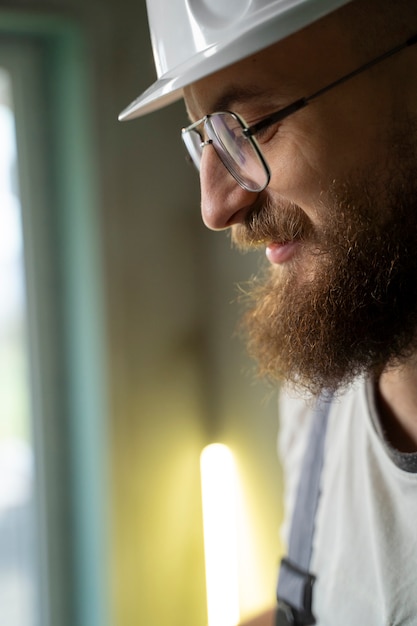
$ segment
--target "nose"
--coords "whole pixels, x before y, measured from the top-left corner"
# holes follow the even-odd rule
[[[213,147],[209,145],[204,149],[200,166],[201,202],[201,211],[204,224],[212,230],[220,230],[228,228],[235,224],[244,223],[246,216],[250,213],[257,198],[258,194],[243,189],[232,176],[221,162]]]

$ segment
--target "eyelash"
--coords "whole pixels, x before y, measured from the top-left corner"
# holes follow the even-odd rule
[[[259,130],[255,133],[254,134],[255,139],[261,143],[262,143],[262,139],[269,134],[270,134],[270,139],[269,137],[268,141],[275,135],[279,128],[280,124],[276,123]],[[267,144],[267,141],[263,142]]]

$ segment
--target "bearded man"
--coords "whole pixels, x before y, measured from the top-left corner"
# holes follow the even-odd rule
[[[189,9],[177,15],[182,27],[189,18],[196,33],[199,28],[206,44],[160,74],[160,80],[122,114],[122,119],[137,116],[183,95],[191,124],[181,132],[187,149],[200,171],[203,221],[213,230],[230,229],[233,242],[241,249],[265,248],[269,267],[248,289],[249,307],[242,323],[250,352],[258,360],[261,374],[287,384],[281,399],[280,447],[287,478],[287,516],[294,529],[304,509],[299,491],[310,491],[309,473],[319,472],[320,498],[314,494],[313,519],[306,527],[312,536],[306,561],[300,564],[291,552],[282,569],[292,571],[278,587],[277,624],[319,624],[323,626],[417,624],[417,598],[415,578],[417,559],[417,247],[417,7],[412,0],[293,1],[247,2],[235,7],[236,20],[215,0],[193,3],[177,0]],[[154,40],[169,54],[169,33],[154,33]],[[256,620],[255,624],[273,624],[273,612]],[[301,469],[304,447],[310,456],[307,473]],[[149,16],[156,18],[155,0],[148,0]],[[312,410],[311,397],[321,397],[318,409]],[[206,43],[217,27],[217,39]],[[317,418],[319,436],[312,435]]]

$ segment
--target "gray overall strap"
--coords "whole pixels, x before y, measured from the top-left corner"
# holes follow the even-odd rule
[[[278,604],[276,626],[288,624],[316,624],[315,618],[312,613],[312,590],[315,578],[309,571],[316,514],[320,492],[321,471],[323,464],[325,438],[331,399],[331,395],[323,394],[317,401],[312,418],[312,423],[303,462],[291,525],[288,554],[281,562],[277,591]]]

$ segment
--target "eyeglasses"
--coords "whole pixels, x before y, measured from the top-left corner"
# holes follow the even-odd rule
[[[417,43],[417,33],[406,41],[320,89],[311,95],[301,98],[250,126],[237,114],[230,111],[225,111],[209,114],[187,127],[182,129],[181,133],[183,141],[193,162],[199,171],[203,150],[206,146],[212,145],[222,163],[242,188],[252,192],[259,192],[265,189],[270,182],[271,172],[256,139],[257,134],[302,109],[315,99],[404,49]]]

